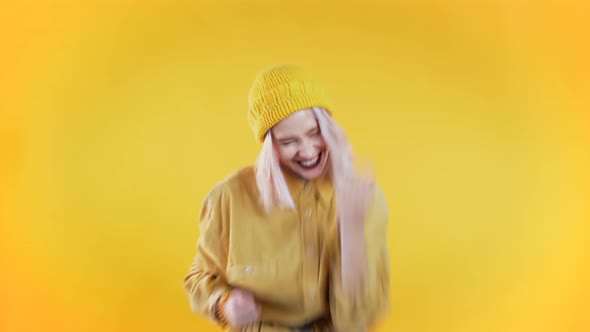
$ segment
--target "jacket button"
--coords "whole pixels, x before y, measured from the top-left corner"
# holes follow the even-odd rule
[[[250,273],[253,271],[253,267],[250,265],[249,265],[245,267],[245,272],[249,274]]]
[[[312,212],[311,208],[308,208],[305,213],[305,217],[308,219],[311,218],[312,214]]]

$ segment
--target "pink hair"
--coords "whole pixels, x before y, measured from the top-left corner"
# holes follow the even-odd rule
[[[264,208],[269,212],[276,206],[281,206],[294,209],[295,205],[291,196],[279,163],[277,154],[274,147],[271,129],[265,137],[261,151],[256,163],[256,181]],[[313,107],[308,110],[312,110],[317,120],[323,138],[326,144],[329,156],[329,174],[338,198],[338,193],[341,187],[340,181],[348,174],[352,171],[353,163],[352,152],[346,136],[341,128],[324,108]]]
[[[295,206],[279,164],[277,153],[275,152],[271,130],[269,130],[266,135],[263,144],[260,154],[256,162],[256,181],[264,208],[269,212],[277,205],[295,209]]]

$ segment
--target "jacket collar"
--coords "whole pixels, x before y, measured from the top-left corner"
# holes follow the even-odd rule
[[[317,198],[321,199],[327,205],[330,201],[334,193],[331,179],[327,171],[322,176],[316,179],[310,180],[306,180],[299,177],[289,170],[285,169],[283,171],[284,177],[290,192],[294,200],[297,201],[301,194],[305,191],[314,192]]]

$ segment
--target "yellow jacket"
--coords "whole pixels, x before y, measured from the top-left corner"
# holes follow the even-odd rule
[[[254,168],[250,166],[237,171],[219,183],[206,195],[200,210],[200,236],[197,242],[197,252],[189,272],[184,279],[184,285],[193,311],[214,319],[214,304],[226,290],[232,287],[240,287],[252,292],[261,308],[261,322],[238,330],[243,331],[289,331],[289,326],[300,326],[307,322],[323,318],[328,321],[327,325],[316,324],[315,331],[364,332],[389,308],[389,256],[387,246],[387,206],[382,192],[377,189],[374,201],[367,215],[365,229],[369,270],[365,289],[361,297],[356,299],[345,299],[340,280],[340,246],[335,213],[334,192],[331,184],[326,178],[305,182],[286,173],[285,177],[296,206],[296,210],[284,209],[276,210],[269,214],[265,213],[258,199]]]

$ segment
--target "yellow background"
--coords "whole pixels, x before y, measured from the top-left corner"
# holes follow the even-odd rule
[[[230,171],[252,162],[260,149],[246,123],[247,92],[256,72],[270,64],[295,63],[308,68],[323,83],[336,107],[335,114],[360,156],[373,160],[391,209],[392,313],[376,331],[431,332],[590,331],[590,77],[589,6],[587,1],[253,1],[45,1],[23,0],[0,4],[0,265],[0,331],[216,331],[214,326],[190,312],[181,283],[195,252],[198,207],[204,194]]]

